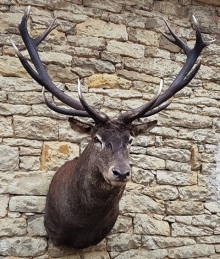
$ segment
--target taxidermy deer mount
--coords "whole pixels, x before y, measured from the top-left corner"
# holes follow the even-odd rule
[[[48,75],[44,66],[39,57],[37,47],[56,26],[55,19],[51,22],[49,26],[41,35],[36,38],[32,38],[29,34],[27,28],[27,23],[30,11],[29,6],[23,17],[19,26],[19,30],[24,43],[29,53],[31,60],[35,67],[36,71],[32,68],[28,62],[20,52],[12,41],[13,46],[22,64],[31,77],[43,87],[43,94],[46,105],[51,109],[59,113],[71,116],[69,120],[71,127],[75,130],[86,131],[90,130],[91,134],[91,140],[80,156],[72,160],[67,162],[58,170],[53,178],[48,192],[45,213],[45,226],[48,236],[56,246],[67,245],[76,248],[85,248],[92,245],[95,245],[105,238],[114,225],[119,213],[119,202],[122,196],[126,184],[131,178],[131,169],[129,165],[129,148],[131,144],[132,138],[142,133],[146,133],[156,125],[156,121],[135,123],[138,119],[151,116],[166,108],[171,102],[173,96],[190,82],[199,70],[201,63],[193,67],[203,48],[214,41],[206,42],[202,39],[201,33],[194,15],[193,18],[196,34],[196,40],[194,48],[190,49],[172,30],[166,21],[165,22],[171,35],[163,34],[168,40],[182,49],[186,56],[186,60],[184,65],[168,89],[162,94],[162,81],[154,97],[147,103],[137,108],[124,112],[117,118],[111,119],[104,113],[91,107],[83,97],[80,85],[80,81],[78,79],[78,89],[79,101],[73,99],[57,88]],[[44,88],[66,105],[71,108],[61,108],[50,102],[46,98],[44,92]],[[82,122],[74,117],[88,117],[92,119],[93,123]]]

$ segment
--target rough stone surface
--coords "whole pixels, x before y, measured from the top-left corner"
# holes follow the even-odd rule
[[[60,1],[0,0],[0,196],[0,259],[24,258],[47,259],[59,258],[74,259],[193,259],[220,259],[220,126],[220,40],[220,3],[216,0],[171,0],[167,1],[149,0],[101,0],[97,1],[83,0]],[[62,164],[78,155],[84,149],[90,138],[89,134],[79,133],[70,128],[68,117],[50,110],[44,103],[41,92],[42,87],[31,78],[21,64],[11,45],[11,38],[25,57],[31,61],[19,34],[18,28],[22,15],[28,5],[32,6],[28,26],[29,34],[36,38],[43,32],[53,18],[57,17],[57,26],[38,47],[40,56],[47,71],[54,83],[61,91],[78,100],[77,87],[77,79],[80,79],[85,100],[96,109],[106,112],[111,119],[117,118],[120,113],[143,105],[153,97],[157,90],[161,79],[163,79],[163,92],[169,87],[184,64],[186,57],[183,51],[163,37],[161,31],[170,35],[163,18],[169,23],[175,33],[192,49],[195,42],[195,35],[192,24],[192,13],[197,17],[204,39],[208,41],[215,37],[216,41],[202,51],[200,58],[202,64],[194,79],[183,89],[176,94],[171,105],[159,113],[145,119],[149,121],[157,120],[157,126],[147,134],[142,134],[133,140],[130,150],[130,161],[132,173],[132,182],[128,183],[120,203],[120,215],[109,235],[100,244],[81,250],[64,247],[55,247],[47,237],[43,222],[46,197],[51,180],[56,171]],[[47,99],[62,108],[67,108],[61,101],[46,92]]]

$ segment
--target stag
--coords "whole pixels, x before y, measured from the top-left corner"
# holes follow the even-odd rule
[[[162,33],[168,40],[182,49],[186,56],[186,60],[182,68],[168,89],[162,94],[162,81],[154,97],[148,102],[137,108],[121,113],[119,117],[115,119],[111,119],[103,112],[94,108],[88,104],[84,98],[81,89],[80,82],[78,79],[78,89],[79,101],[71,98],[58,88],[53,83],[39,57],[37,47],[40,42],[57,26],[54,19],[49,26],[41,35],[36,38],[32,38],[28,33],[27,24],[31,7],[28,7],[22,18],[19,28],[21,36],[36,70],[33,69],[12,41],[13,46],[22,64],[31,77],[43,87],[43,95],[46,105],[51,109],[59,113],[70,116],[69,121],[72,128],[81,132],[90,131],[91,135],[91,140],[80,156],[72,160],[67,162],[58,170],[53,178],[48,191],[45,212],[45,226],[48,236],[55,246],[65,245],[77,248],[84,248],[99,243],[110,231],[114,225],[119,213],[119,202],[122,196],[126,184],[131,178],[131,169],[129,163],[129,148],[131,144],[132,138],[142,133],[146,133],[155,126],[157,121],[144,122],[137,119],[151,116],[166,108],[171,102],[173,96],[190,82],[199,70],[201,63],[195,65],[196,61],[204,47],[212,43],[203,40],[195,17],[193,16],[194,25],[196,33],[196,39],[195,46],[191,49],[175,34],[166,21],[165,22],[171,35]],[[45,97],[44,88],[69,107],[70,108],[62,108],[57,106]],[[87,117],[92,119],[92,123],[85,122],[74,117]]]

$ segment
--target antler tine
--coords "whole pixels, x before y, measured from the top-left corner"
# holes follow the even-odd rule
[[[80,101],[84,108],[91,117],[97,124],[101,122],[102,123],[104,123],[109,119],[107,115],[101,112],[98,112],[90,106],[88,104],[85,100],[82,94],[81,83],[80,85],[80,81],[78,78],[78,94]]]
[[[162,35],[169,41],[178,46],[182,49],[183,49],[184,52],[187,56],[190,49],[177,35],[176,35],[168,23],[165,18],[163,18],[164,22],[165,22],[168,29],[172,36],[173,37],[171,37],[165,33],[161,31]]]
[[[36,81],[41,85],[47,89],[52,95],[56,97],[65,104],[75,109],[65,109],[58,107],[47,100],[43,92],[45,102],[48,107],[55,111],[66,115],[86,117],[90,117],[95,120],[96,124],[105,122],[108,116],[103,113],[99,113],[97,112],[85,102],[84,98],[80,98],[80,102],[82,99],[82,104],[78,101],[73,99],[67,95],[63,92],[53,83],[40,59],[37,49],[38,44],[44,40],[49,33],[58,26],[55,24],[56,18],[51,22],[48,27],[42,34],[35,38],[30,37],[27,27],[27,23],[30,13],[30,7],[29,5],[22,18],[21,22],[19,26],[19,30],[24,43],[29,53],[32,62],[36,68],[37,72],[33,69],[24,57],[19,51],[13,42],[11,42],[22,64],[26,70],[32,77]]]
[[[206,43],[203,39],[196,19],[193,15],[193,21],[195,26],[196,36],[196,41],[193,49],[189,48],[173,31],[169,25],[166,20],[164,20],[172,37],[171,37],[164,33],[162,33],[169,41],[178,46],[183,50],[187,57],[186,61],[184,65],[170,86],[164,93],[159,95],[148,110],[144,114],[140,112],[139,117],[136,116],[137,109],[139,111],[143,106],[136,109],[130,111],[125,114],[128,117],[122,118],[125,120],[133,116],[135,118],[148,117],[160,111],[165,108],[170,104],[172,100],[169,101],[163,105],[162,104],[171,98],[179,91],[189,83],[194,77],[198,71],[201,65],[201,61],[196,65],[192,71],[192,69],[196,62],[200,54],[205,47],[210,44],[214,42],[214,40],[207,42]]]
[[[131,111],[126,112],[122,114],[119,118],[120,119],[124,121],[124,123],[129,124],[127,123],[132,123],[132,121],[141,117],[148,111],[149,111],[156,101],[160,95],[162,90],[163,84],[163,80],[161,80],[160,83],[159,87],[156,93],[152,99],[146,104],[145,104],[138,108]]]
[[[26,70],[31,76],[31,77],[44,87],[61,101],[67,105],[75,109],[80,110],[84,110],[84,109],[80,102],[77,101],[73,99],[64,93],[58,88],[56,87],[52,81],[47,73],[45,68],[41,61],[37,50],[37,46],[51,31],[56,26],[53,26],[53,21],[50,25],[45,31],[42,35],[39,36],[35,39],[30,37],[30,36],[27,29],[27,22],[30,12],[30,7],[29,5],[25,13],[22,18],[21,22],[19,26],[19,30],[24,43],[29,53],[31,60],[33,63],[38,73],[35,72],[14,44],[13,45],[14,48],[22,64]]]
[[[45,87],[43,87],[42,90],[42,95],[44,103],[52,110],[58,113],[70,116],[71,116],[88,117],[88,113],[86,111],[70,109],[62,108],[57,106],[50,102],[49,101],[46,97],[45,92]]]

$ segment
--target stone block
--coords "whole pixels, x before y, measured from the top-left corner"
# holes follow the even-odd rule
[[[115,71],[115,66],[111,63],[107,61],[104,61],[91,58],[84,58],[78,57],[80,58],[74,58],[72,63],[73,66],[72,71],[76,73],[79,72],[80,72],[85,76],[90,76],[95,73],[114,73]]]
[[[76,33],[79,34],[85,34],[90,36],[101,37],[109,39],[125,40],[124,41],[128,39],[128,37],[125,25],[119,24],[121,25],[119,25],[112,23],[108,23],[100,20],[89,18],[84,22],[76,25]]]
[[[11,77],[18,77],[18,76],[23,78],[28,77],[26,70],[23,67],[20,62],[18,58],[14,57],[5,56],[1,56],[0,63],[0,73],[2,76]],[[13,15],[14,17],[14,14]],[[16,29],[16,26],[15,27]]]
[[[168,254],[170,258],[176,258],[177,256],[182,259],[185,258],[185,259],[199,257],[205,256],[209,256],[216,253],[213,245],[208,245],[194,244],[196,245],[185,246],[183,247],[170,249]]]
[[[147,148],[147,155],[148,155],[164,159],[169,160],[176,161],[182,163],[187,163],[191,160],[190,159],[191,154],[189,150],[179,149],[170,148],[160,147],[156,148],[154,147],[151,147]]]
[[[20,159],[20,169],[23,170],[28,170],[33,171],[40,170],[41,166],[40,164],[40,160],[39,157],[33,156],[21,156]]]
[[[129,31],[129,40],[134,42],[144,44],[148,46],[154,46],[158,47],[159,45],[159,43],[158,34],[154,32],[153,31],[130,28]]]
[[[132,181],[136,183],[147,185],[148,184],[154,180],[154,176],[153,172],[149,170],[145,170],[141,168],[135,167],[136,166],[132,167]]]
[[[0,235],[1,237],[6,236],[10,237],[15,236],[20,236],[25,235],[27,231],[27,227],[26,220],[23,218],[3,218],[5,219],[0,219]]]
[[[153,218],[145,214],[137,214],[135,218],[134,219],[134,232],[135,234],[154,235],[169,236],[170,234],[170,228],[168,222],[160,220],[153,219]]]
[[[71,45],[73,45],[77,47],[82,47],[97,50],[104,50],[105,48],[105,39],[97,37],[81,34],[79,35],[67,35],[67,42]]]
[[[210,200],[214,195],[214,189],[209,187],[210,188],[205,187],[195,186],[189,186],[185,187],[181,187],[179,188],[179,192],[181,200],[192,200],[203,201]]]
[[[196,242],[193,238],[177,237],[153,237],[154,242],[158,245],[159,248],[179,247],[182,246],[192,245],[196,244]]]
[[[27,221],[28,226],[27,227],[27,231],[30,236],[46,236],[46,231],[44,227],[44,216],[42,215],[38,215],[34,216],[30,216]]]
[[[66,160],[71,160],[74,158],[79,156],[79,147],[77,144],[66,142],[58,142],[60,143],[54,142],[44,142],[41,159],[41,168],[44,170],[58,170],[58,168],[64,164]]]
[[[86,259],[110,259],[109,254],[107,252],[103,251],[99,252],[95,252],[87,253],[83,253],[83,258]]]
[[[132,218],[130,217],[119,215],[113,228],[110,233],[112,234],[115,233],[125,233],[131,229],[132,227]]]
[[[17,171],[19,172],[9,172],[6,174],[4,173],[0,174],[0,183],[1,181],[0,187],[1,193],[8,193],[14,195],[46,195],[52,178],[55,172],[47,171],[48,172],[43,171],[39,171],[25,172]]]
[[[120,202],[120,210],[123,214],[126,213],[151,213],[162,214],[165,212],[165,208],[163,204],[159,203],[158,203],[151,198],[147,196],[143,195],[142,196],[140,192],[136,193],[138,194],[130,192],[125,192],[122,197],[121,201]]]
[[[132,249],[136,249],[139,247],[141,247],[141,235],[130,234],[126,233],[122,233],[118,234],[108,235],[107,240],[107,251],[126,251]]]
[[[144,57],[145,50],[143,45],[127,42],[120,42],[114,40],[108,41],[106,49],[109,53],[110,52],[114,53],[119,54],[122,56],[127,56],[133,58],[140,58]]]
[[[175,215],[193,215],[204,214],[204,207],[202,202],[192,201],[169,201],[167,205],[167,210],[168,214]]]
[[[13,237],[11,238],[2,238],[0,241],[0,255],[7,256],[17,256],[21,257],[36,256],[42,255],[45,251],[47,246],[47,243],[45,239],[40,238],[20,237]]]
[[[150,156],[144,155],[137,155],[131,154],[130,158],[131,164],[132,165],[141,168],[149,170],[157,170],[164,169],[165,167],[165,161],[162,159]]]
[[[169,184],[178,186],[182,186],[193,185],[197,183],[197,173],[195,172],[189,172],[191,171],[185,172],[181,171],[177,172],[161,170],[158,170],[156,174],[156,179],[158,184]]]
[[[116,3],[112,4],[112,1],[108,0],[107,1],[105,0],[101,0],[98,2],[94,2],[89,0],[85,0],[84,2],[84,6],[92,7],[97,8],[103,10],[109,11],[115,13],[120,13],[122,9],[122,5]]]
[[[7,214],[7,210],[9,201],[9,195],[0,195],[0,218],[4,218]]]
[[[38,140],[53,140],[58,139],[58,124],[55,120],[47,118],[30,117],[14,116],[14,118],[15,136],[19,138],[24,138]]]
[[[113,89],[117,88],[130,89],[132,83],[130,81],[123,78],[116,76],[118,75],[104,74],[95,74],[85,79],[85,84],[89,86],[91,88],[102,88]]]
[[[173,223],[172,226],[172,236],[175,237],[196,237],[206,235],[212,235],[213,233],[213,229],[206,227],[196,227],[183,224],[179,223]]]
[[[13,136],[12,117],[7,116],[9,117],[0,116],[1,123],[0,126],[0,133],[1,137],[11,137]]]
[[[165,249],[158,249],[150,251],[149,250],[139,249],[130,249],[132,250],[121,252],[117,257],[117,259],[131,259],[135,258],[140,259],[153,259],[151,258],[157,259],[161,259],[165,258],[168,254],[168,251]]]
[[[32,92],[10,92],[8,95],[8,99],[10,103],[16,105],[21,104],[19,105],[27,104],[25,105],[39,104],[43,102],[42,95],[42,94],[38,92],[34,92],[30,91]]]
[[[27,212],[27,213],[31,212],[36,213],[40,213],[44,212],[46,200],[46,197],[38,196],[12,196],[9,203],[9,210],[14,212]]]
[[[178,189],[175,187],[167,185],[162,185],[164,186],[147,187],[146,186],[142,193],[151,197],[155,199],[162,200],[174,200],[178,198],[179,194]]]
[[[0,115],[5,115],[3,116],[10,115],[15,115],[13,114],[19,115],[23,115],[27,114],[31,111],[31,107],[26,105],[16,105],[1,103],[0,106]]]
[[[13,147],[5,145],[0,145],[0,171],[9,171],[18,170],[19,168],[19,151],[17,147]]]

